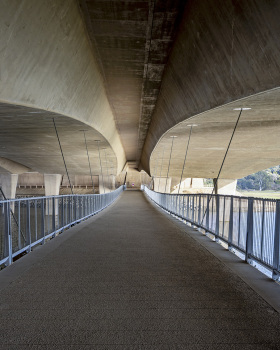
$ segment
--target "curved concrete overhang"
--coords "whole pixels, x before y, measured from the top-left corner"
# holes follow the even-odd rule
[[[234,105],[227,107],[226,104],[247,97],[254,99],[255,94],[273,89],[280,85],[280,42],[279,38],[280,28],[280,1],[261,1],[251,0],[235,2],[228,0],[197,0],[188,2],[184,14],[180,29],[166,68],[158,100],[145,143],[141,159],[141,167],[149,173],[153,171],[154,164],[152,160],[150,170],[150,157],[156,145],[164,134],[179,123],[204,112],[205,121],[213,116],[214,109],[220,107],[220,113],[225,112],[231,123],[231,127],[227,127],[222,116],[217,117],[215,129],[224,130],[229,136],[237,116],[231,109]],[[272,139],[278,144],[273,122],[276,126],[279,121],[266,119],[266,111],[263,118],[254,124],[247,123],[247,136],[242,139],[244,155],[248,150],[246,140],[256,138],[267,139],[266,125],[270,123],[271,141],[266,144],[267,160],[269,158]],[[259,115],[267,108],[279,114],[279,105],[276,97],[270,100],[270,96],[279,93],[271,91],[260,99],[256,95],[256,107],[245,116]],[[244,168],[244,162],[235,162],[232,166],[234,177],[241,177],[255,170],[280,163],[275,157],[271,161],[263,162],[256,166]],[[195,176],[215,177],[217,173],[217,164],[210,173],[204,169],[199,172],[195,171],[188,175]],[[227,136],[222,137],[220,132],[221,144],[217,143],[215,147],[225,149]],[[201,148],[207,141],[203,138],[210,133],[204,133],[201,142]],[[215,161],[220,164],[220,154]],[[202,159],[197,158],[197,162],[203,164]],[[206,160],[212,163],[212,158]],[[231,110],[226,112],[226,107]],[[223,176],[228,177],[225,172]]]
[[[117,174],[122,170],[126,160],[125,155],[103,84],[103,80],[98,68],[76,0],[31,0],[25,1],[17,0],[1,1],[0,11],[0,102],[40,109],[73,118],[97,131],[109,144],[117,158]],[[39,121],[38,114],[35,121]]]
[[[0,153],[2,158],[0,158],[0,173],[20,173],[34,171],[44,174],[64,174],[66,173],[53,121],[54,118],[59,138],[69,175],[90,175],[90,171],[88,159],[89,154],[92,175],[117,175],[118,171],[118,165],[117,158],[113,149],[104,136],[86,124],[72,118],[42,110],[19,106],[4,104],[0,104]]]
[[[238,179],[266,168],[280,164],[280,112],[280,88],[278,88],[230,103],[200,114],[180,123],[165,133],[156,146],[151,157],[150,166],[152,175],[158,177],[168,175],[172,177],[195,178],[216,178],[220,169],[240,113],[241,113],[232,141],[220,174],[220,178],[229,179]],[[171,149],[173,136],[175,136],[173,143],[172,154]],[[185,168],[184,161],[187,150]],[[239,108],[243,108],[242,113]],[[182,176],[183,166],[184,171]]]
[[[84,17],[89,35],[96,52],[96,56],[103,75],[108,98],[113,110],[117,126],[126,154],[127,160],[135,163],[137,168],[139,163],[144,143],[160,89],[162,78],[171,48],[173,44],[182,15],[187,0],[174,0],[170,1],[154,0],[135,1],[131,0],[114,1],[102,0],[78,0]]]
[[[31,170],[31,169],[21,164],[6,158],[2,157],[0,157],[0,173],[16,174],[20,174],[28,172],[32,171]]]

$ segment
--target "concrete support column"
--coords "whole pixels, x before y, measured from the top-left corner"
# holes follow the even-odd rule
[[[44,174],[45,195],[46,196],[52,196],[59,195],[60,186],[62,178],[62,174]],[[49,201],[47,206],[46,207],[46,211],[47,215],[52,215],[53,211],[52,205],[52,201]],[[58,215],[59,209],[58,202],[56,202],[55,209],[55,215]]]
[[[44,174],[45,195],[46,196],[50,196],[59,195],[60,186],[62,178],[62,175],[60,174]]]
[[[99,194],[102,194],[107,193],[111,191],[110,176],[108,177],[107,175],[103,175],[103,178],[100,174],[99,179]]]
[[[217,184],[216,182],[215,192],[216,194],[229,195],[234,195],[236,194],[236,190],[237,180],[235,179],[218,179]],[[214,185],[216,180],[217,179],[214,179]]]
[[[171,187],[171,182],[172,178],[170,176],[169,178],[163,177],[154,177],[154,191],[164,193],[170,193]],[[167,178],[167,183],[166,181]]]
[[[180,182],[175,185],[177,186],[174,186],[174,191],[171,193],[175,194],[179,192],[179,187],[180,189],[180,193],[184,193],[184,190],[192,188],[191,187],[191,180],[193,179],[189,178],[186,178],[182,180],[181,185],[180,187]]]
[[[16,190],[18,179],[18,174],[0,174],[0,185],[4,194],[7,199],[14,199],[16,195]]]
[[[112,191],[114,191],[116,187],[115,185],[116,181],[115,179],[116,179],[115,175],[110,175],[110,179],[111,187]]]
[[[204,183],[203,178],[192,178],[191,184],[191,188],[197,188],[199,189],[204,188]]]

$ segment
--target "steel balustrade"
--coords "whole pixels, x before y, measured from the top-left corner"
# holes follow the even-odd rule
[[[280,280],[280,255],[279,251],[280,241],[280,200],[252,198],[226,195],[194,194],[170,194],[155,192],[149,189],[145,186],[142,186],[142,190],[146,193],[149,198],[166,211],[212,234],[218,242],[220,240],[227,243],[229,251],[233,248],[245,255],[245,261],[250,263],[254,260],[271,271],[273,280]]]
[[[102,194],[82,195],[67,195],[25,198],[0,201],[0,265],[10,265],[15,257],[25,252],[30,252],[33,246],[40,244],[44,244],[47,239],[54,238],[58,233],[99,212],[114,202],[126,186],[122,186],[116,190],[109,193]]]

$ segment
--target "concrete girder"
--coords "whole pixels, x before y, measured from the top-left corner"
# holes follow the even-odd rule
[[[186,0],[164,1],[160,0],[146,1],[133,1],[129,0],[119,1],[96,0],[92,1],[79,0],[91,40],[96,50],[103,75],[107,93],[112,108],[123,145],[125,149],[127,160],[136,161],[138,165],[145,139],[160,89],[163,74],[174,39],[176,35]]]
[[[25,173],[30,171],[31,169],[19,163],[18,163],[6,158],[0,157],[0,167],[6,171],[4,172],[8,172],[12,174],[20,174]],[[1,174],[1,170],[0,172]]]
[[[240,111],[235,109],[242,107],[248,107],[252,109],[243,111],[220,175],[221,179],[238,179],[266,168],[280,164],[280,141],[279,137],[280,129],[280,89],[273,90],[258,94],[252,96],[200,114],[177,125],[169,130],[160,140],[155,148],[150,161],[150,167],[154,173],[157,162],[161,167],[163,177],[167,174],[171,145],[172,141],[171,136],[177,136],[174,140],[169,175],[176,178],[181,176],[191,125],[193,125],[189,147],[184,169],[183,178],[196,178],[200,177],[209,178],[216,178],[218,174],[237,120]]]
[[[82,130],[86,130],[86,135],[88,150],[91,166],[92,174],[97,176],[101,173],[100,164],[100,160],[103,166],[109,168],[111,173],[117,175],[118,169],[117,158],[113,149],[103,135],[87,125],[74,119],[57,114],[42,110],[20,106],[16,106],[2,103],[0,106],[0,128],[1,132],[0,145],[0,150],[2,158],[0,158],[0,173],[6,172],[3,168],[7,169],[13,173],[20,173],[29,171],[42,173],[65,174],[65,168],[53,123],[54,117],[68,171],[70,176],[79,175],[90,175],[87,153],[85,145],[84,134]],[[106,160],[103,150],[100,154],[99,158],[97,139],[100,140],[99,145],[100,148],[106,148]],[[5,159],[1,164],[1,159]]]
[[[22,106],[33,107],[71,117],[93,128],[103,135],[112,148],[117,158],[117,172],[121,171],[125,163],[125,155],[103,84],[103,80],[94,56],[76,0],[65,1],[61,0],[32,0],[26,1],[12,0],[10,1],[2,1],[0,5],[0,101]]]
[[[236,2],[229,0],[199,0],[188,2],[182,19],[180,28],[165,70],[160,92],[142,153],[141,166],[145,171],[149,172],[154,168],[149,165],[150,157],[156,146],[165,133],[179,123],[199,114],[209,112],[230,102],[238,100],[262,92],[269,91],[279,86],[280,76],[280,43],[278,35],[280,28],[280,3],[276,1],[269,2],[252,0]],[[263,166],[262,164],[244,169],[242,163],[237,177],[241,177]],[[271,101],[268,94],[268,100],[255,103],[265,109]],[[187,174],[187,177],[203,177],[203,171],[195,174]],[[267,162],[267,166],[275,165],[275,159]],[[276,104],[267,107],[271,109],[278,107],[275,99]],[[216,147],[225,148],[224,144]],[[255,137],[252,132],[249,137]],[[216,163],[220,164],[220,157]],[[216,176],[216,169],[212,169]],[[237,178],[232,175],[228,178]],[[262,134],[259,129],[258,134]],[[222,118],[219,123],[223,122]],[[232,167],[236,166],[235,162]]]

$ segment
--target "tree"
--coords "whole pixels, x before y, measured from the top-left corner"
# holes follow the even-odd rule
[[[260,171],[254,174],[255,176],[255,182],[257,186],[257,183],[260,191],[261,191],[268,188],[271,181],[270,176],[263,170],[264,171]]]
[[[238,180],[237,184],[240,189],[247,190],[259,190],[261,191],[267,189],[272,185],[274,184],[274,180],[272,175],[268,175],[268,173],[264,170],[263,170],[254,174],[246,176],[247,177]]]

